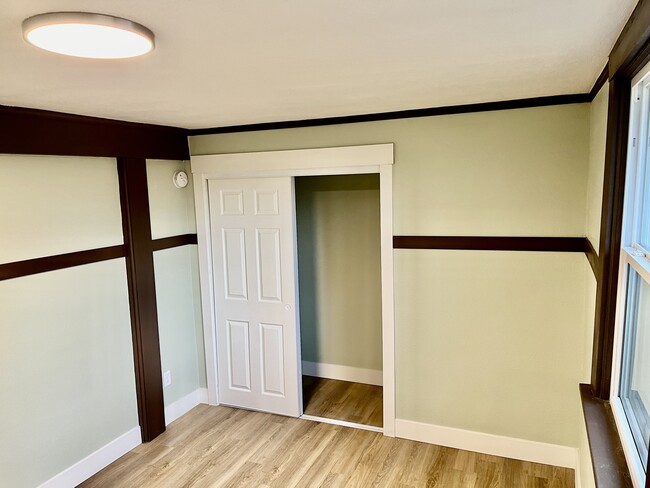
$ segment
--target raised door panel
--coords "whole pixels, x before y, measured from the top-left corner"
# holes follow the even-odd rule
[[[285,396],[285,389],[284,378],[285,374],[284,355],[284,346],[283,325],[260,323],[260,330],[261,352],[261,362],[262,394],[283,397]]]
[[[260,301],[273,302],[282,302],[282,277],[281,260],[280,237],[280,229],[256,229],[258,284],[258,295]]]
[[[249,323],[247,322],[232,320],[227,320],[226,323],[228,347],[228,361],[227,365],[228,369],[229,387],[232,389],[249,392],[251,391],[251,382],[250,351],[251,347],[249,329]]]
[[[246,300],[248,296],[247,290],[245,230],[242,228],[225,228],[222,230],[223,250],[223,260],[225,284],[225,299],[231,299]]]

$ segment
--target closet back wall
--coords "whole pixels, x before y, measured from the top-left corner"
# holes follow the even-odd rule
[[[354,368],[378,371],[374,376],[381,377],[382,357],[379,194],[379,178],[377,174],[296,178],[296,208],[297,212],[300,313],[302,360],[326,366],[333,365],[346,367],[341,372]],[[340,379],[354,380],[354,375]]]

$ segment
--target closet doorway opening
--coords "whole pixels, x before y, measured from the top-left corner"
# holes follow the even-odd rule
[[[380,184],[379,173],[295,177],[295,185],[301,352],[303,417],[314,420],[356,424],[356,426],[379,430],[383,428],[382,313],[380,200]]]
[[[191,165],[195,193],[208,395],[209,404],[239,407],[378,431],[390,437],[395,436],[395,334],[393,293],[393,203],[392,194],[393,144],[371,145],[191,156]],[[381,427],[350,421],[313,416],[303,411],[302,364],[297,239],[295,181],[304,177],[341,176],[372,175],[379,180],[381,352],[381,386],[381,393],[383,416]],[[330,363],[317,363],[321,357],[313,356],[312,362],[305,358],[305,367],[311,362],[321,369]],[[376,365],[369,368],[358,367],[357,372],[377,371]],[[380,381],[362,378],[361,385]]]

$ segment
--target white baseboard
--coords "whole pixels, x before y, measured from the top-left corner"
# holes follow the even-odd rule
[[[396,419],[395,424],[396,436],[402,438],[459,449],[482,453],[519,460],[575,469],[578,461],[578,453],[576,448],[483,433],[405,420]]]
[[[208,392],[207,388],[199,388],[176,401],[165,408],[165,422],[167,426],[177,419],[184,415],[195,407],[200,404],[208,404]]]
[[[310,361],[302,361],[302,373],[306,375],[352,382],[381,386],[383,382],[383,372],[379,370],[351,367],[333,364],[309,362]]]
[[[73,465],[42,484],[39,488],[68,488],[76,486],[89,478],[122,456],[141,444],[141,431],[139,426],[130,430]]]

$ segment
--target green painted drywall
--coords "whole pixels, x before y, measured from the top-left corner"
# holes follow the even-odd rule
[[[301,340],[303,361],[332,364],[359,368],[381,370],[382,362],[380,247],[379,208],[379,177],[375,174],[296,178],[296,194]]]
[[[578,382],[582,379],[587,324],[585,308],[586,282],[583,254],[474,252],[395,250],[396,366],[397,418],[577,447],[579,443]],[[456,235],[585,236],[589,141],[589,104],[569,105],[306,128],[199,136],[190,138],[191,154],[224,153],[394,143],[393,197],[394,235]]]
[[[188,161],[158,160],[147,160],[147,180],[149,197],[152,237],[154,239],[192,233],[196,233],[196,224],[194,208],[194,198],[192,177]],[[188,186],[184,188],[177,188],[173,183],[172,176],[178,170],[183,170],[188,174],[189,180]]]
[[[206,388],[202,325],[200,310],[200,295],[195,294],[198,282],[197,247],[193,245],[154,252],[154,264],[162,370],[171,372],[172,384],[163,388],[164,400],[166,406],[199,388]]]
[[[184,246],[154,253],[154,263],[162,370],[171,372],[172,384],[164,388],[164,401],[167,406],[199,388],[206,388],[206,380],[198,267],[197,246]],[[193,189],[189,161],[147,160],[147,174],[152,232],[153,239],[196,232]],[[187,171],[191,183],[185,188],[177,188],[173,183],[172,176],[178,170]]]
[[[589,104],[568,105],[328,126],[190,137],[191,154],[227,153],[372,144],[392,142],[396,145],[393,188],[394,230],[395,235],[503,235],[526,236],[572,236],[585,234],[585,211],[589,124]]]
[[[512,437],[577,447],[578,417],[578,384],[581,378],[582,326],[584,322],[584,255],[564,253],[398,250],[395,254],[396,375],[397,417],[410,420]]]
[[[587,216],[586,235],[598,253],[600,241],[600,226],[604,172],[608,106],[609,83],[605,83],[590,105],[589,122],[589,161],[587,187],[587,203],[586,212]]]
[[[0,155],[0,173],[8,176],[0,180],[0,228],[3,234],[0,238],[0,263],[4,263],[122,244],[123,240],[117,172],[115,160],[106,158]]]
[[[0,390],[4,393],[0,411],[0,485],[15,488],[34,488],[138,425],[125,259],[118,259],[0,282]]]

